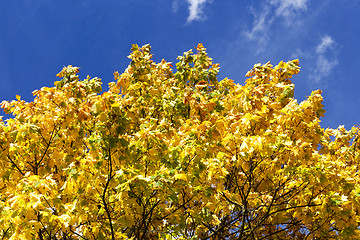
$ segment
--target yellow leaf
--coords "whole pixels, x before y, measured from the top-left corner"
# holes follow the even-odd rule
[[[98,119],[103,122],[105,122],[107,118],[107,117],[106,113],[102,112],[99,116]]]
[[[186,174],[178,173],[180,174],[175,174],[174,178],[177,180],[182,180],[187,181],[187,174]]]

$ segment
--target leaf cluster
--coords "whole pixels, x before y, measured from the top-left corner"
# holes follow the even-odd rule
[[[246,75],[247,79],[244,85],[236,84],[230,79],[217,80],[219,65],[213,63],[202,44],[198,44],[195,54],[191,50],[178,57],[175,73],[170,62],[163,60],[159,63],[153,62],[149,44],[142,47],[133,44],[128,68],[122,74],[114,72],[115,81],[109,83],[109,90],[102,92],[101,79],[88,77],[80,82],[77,75],[79,68],[71,66],[66,67],[57,75],[61,79],[52,87],[44,87],[33,92],[35,99],[30,103],[18,97],[12,102],[3,101],[0,106],[14,117],[0,123],[0,238],[5,239],[358,239],[360,235],[359,226],[360,198],[359,175],[360,145],[359,128],[355,127],[348,131],[341,126],[337,129],[325,129],[320,126],[320,119],[324,114],[321,91],[315,91],[300,104],[294,97],[294,85],[290,79],[300,71],[298,59],[273,66],[269,63],[256,65]]]

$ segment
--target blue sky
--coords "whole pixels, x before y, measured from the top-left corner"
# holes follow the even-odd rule
[[[12,100],[17,95],[30,102],[33,98],[31,92],[44,86],[52,86],[57,79],[55,75],[66,65],[80,66],[80,78],[84,78],[88,75],[102,78],[104,83],[103,88],[107,90],[107,83],[113,80],[113,71],[123,72],[129,63],[128,55],[132,44],[151,44],[155,62],[164,59],[175,63],[177,56],[201,43],[207,48],[209,54],[221,67],[219,79],[228,77],[243,85],[245,79],[245,74],[254,64],[270,62],[276,64],[282,60],[286,61],[299,58],[302,70],[293,80],[295,84],[295,96],[300,102],[314,90],[322,88],[326,113],[321,126],[335,128],[339,125],[344,125],[347,129],[356,124],[360,124],[360,73],[360,43],[360,0],[324,0],[320,1],[310,0],[132,0],[61,0],[15,0],[1,2],[0,14],[0,100]]]

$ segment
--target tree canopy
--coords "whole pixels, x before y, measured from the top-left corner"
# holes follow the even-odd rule
[[[159,64],[153,61],[149,45],[139,46],[133,45],[128,68],[121,74],[116,71],[107,91],[102,91],[101,79],[88,77],[80,81],[77,74],[80,68],[71,66],[65,67],[56,75],[61,79],[52,87],[44,87],[33,92],[34,100],[28,103],[16,95],[16,100],[2,102],[1,107],[14,117],[0,122],[0,239],[225,239],[359,239],[360,186],[359,181],[360,140],[358,126],[347,130],[342,126],[337,129],[323,129],[319,123],[324,114],[321,91],[317,90],[299,104],[294,97],[294,85],[290,79],[300,71],[298,59],[273,66],[269,63],[256,65],[247,73],[245,85],[241,85],[228,78],[218,81],[219,65],[213,63],[202,44],[198,44],[195,54],[191,50],[178,57],[175,71],[172,64],[163,60]]]

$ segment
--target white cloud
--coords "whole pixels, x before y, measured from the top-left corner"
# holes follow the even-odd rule
[[[244,34],[249,40],[258,42],[257,43],[257,49],[256,54],[257,54],[263,51],[267,41],[269,40],[269,36],[268,32],[271,25],[274,19],[270,17],[269,16],[270,12],[269,8],[265,6],[260,13],[255,11],[254,9],[250,9],[254,17],[253,26],[251,30],[249,31],[245,31],[243,32]]]
[[[320,54],[324,53],[327,49],[332,48],[335,43],[333,39],[330,36],[326,35],[323,38],[322,36],[321,43],[317,45],[316,50],[317,53]]]
[[[172,9],[175,13],[178,9],[179,5],[186,3],[188,4],[189,15],[187,19],[187,23],[191,23],[193,21],[199,21],[204,20],[206,16],[204,15],[203,10],[204,7],[206,3],[210,3],[213,1],[211,0],[173,0],[172,5]]]
[[[335,66],[338,65],[338,60],[336,59],[330,59],[323,55],[319,55],[316,60],[316,67],[317,68],[313,69],[313,72],[310,78],[316,83],[320,83],[322,79],[330,75],[330,74]]]
[[[265,35],[263,34],[266,33],[268,21],[266,21],[269,13],[268,8],[265,8],[261,13],[261,14],[256,13],[253,9],[251,9],[254,19],[253,26],[251,31],[246,31],[245,34],[249,39],[254,40],[258,38],[260,34],[261,35]]]
[[[172,8],[173,12],[176,12],[178,10],[179,0],[173,0],[172,4]]]
[[[309,74],[309,78],[312,84],[325,84],[326,87],[326,82],[323,82],[323,79],[327,77],[331,74],[333,70],[339,63],[337,58],[338,52],[338,48],[334,48],[338,45],[333,38],[328,35],[324,35],[320,40],[318,44],[304,51],[301,49],[296,49],[293,53],[291,57],[294,58],[301,58],[305,59],[309,64],[310,73]]]
[[[289,27],[300,23],[299,13],[307,10],[307,0],[265,0],[259,10],[255,11],[252,7],[251,9],[254,19],[251,30],[243,31],[243,33],[247,39],[253,41],[257,43],[257,54],[265,50],[268,43],[271,37],[272,32],[273,28],[278,27]],[[279,24],[275,25],[275,20],[281,20],[281,22],[286,24]]]
[[[189,23],[196,20],[198,21],[204,19],[203,10],[205,3],[210,2],[212,1],[210,0],[187,0],[187,1],[189,5],[189,15],[187,19],[188,24]]]
[[[303,11],[307,10],[307,1],[309,0],[269,0],[269,3],[274,6],[276,7],[276,12],[275,10],[277,16],[282,16],[286,18],[290,17],[295,14],[299,11]]]
[[[320,83],[322,79],[330,75],[330,74],[335,66],[338,65],[338,61],[336,57],[335,56],[331,56],[331,52],[327,51],[332,49],[336,44],[336,43],[330,36],[326,35],[322,37],[320,42],[315,48],[315,52],[317,53],[315,61],[315,67],[312,71],[310,78],[311,79],[316,83]]]

